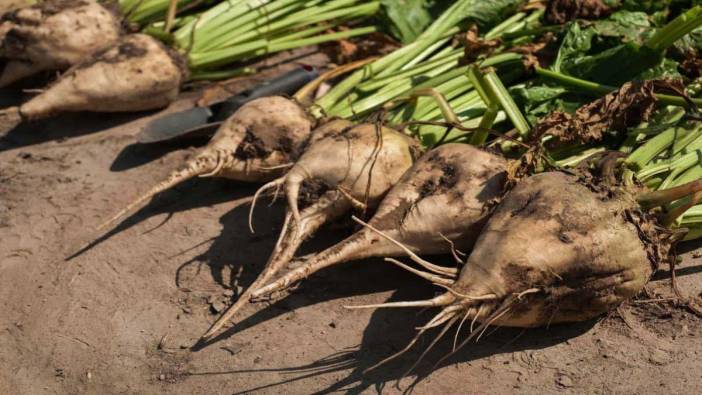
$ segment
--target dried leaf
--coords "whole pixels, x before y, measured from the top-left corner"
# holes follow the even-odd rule
[[[399,47],[398,43],[388,36],[381,33],[374,33],[351,39],[347,39],[336,41],[321,45],[320,49],[324,53],[331,59],[332,63],[340,64],[344,64],[374,56],[381,56],[391,52]]]
[[[216,84],[208,87],[202,92],[200,97],[196,100],[196,105],[201,107],[211,105],[224,99],[235,94],[234,88],[226,84]]]
[[[549,142],[550,146],[557,144],[578,141],[582,143],[587,143],[601,140],[607,131],[616,131],[623,132],[628,128],[648,119],[655,107],[654,86],[663,88],[664,82],[643,81],[645,82],[630,82],[623,85],[620,89],[581,107],[573,114],[566,113],[561,111],[554,111],[539,122],[534,129],[534,137],[539,139],[547,134],[555,138]],[[666,85],[673,85],[669,81]]]
[[[545,15],[546,21],[551,24],[561,24],[576,19],[598,19],[608,16],[613,10],[600,0],[550,0],[547,5]]]
[[[483,56],[489,56],[501,44],[500,40],[495,39],[491,40],[485,40],[479,36],[477,25],[472,25],[465,34],[460,35],[458,38],[459,42],[464,46],[464,57],[461,61],[461,64],[468,64],[472,63]]]
[[[702,76],[702,57],[688,56],[680,65],[679,67],[682,74],[692,79],[696,79]]]
[[[557,49],[549,46],[556,41],[556,36],[549,32],[537,38],[535,41],[509,49],[509,52],[512,52],[524,55],[524,63],[527,69],[530,70],[537,66],[546,68],[551,64],[556,57],[557,53]]]
[[[343,39],[338,42],[339,45],[340,55],[346,58],[353,58],[358,51],[359,50],[358,45],[349,40]]]

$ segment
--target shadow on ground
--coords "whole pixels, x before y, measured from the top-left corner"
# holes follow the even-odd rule
[[[252,224],[255,232],[251,233],[248,223],[250,204],[244,204],[237,206],[221,217],[219,221],[223,230],[206,251],[181,265],[176,275],[176,283],[181,284],[181,273],[184,268],[196,262],[207,264],[215,281],[220,285],[226,288],[230,288],[237,284],[248,287],[262,271],[276,242],[284,220],[285,210],[285,203],[280,199],[273,204],[270,198],[262,197],[258,202],[252,218]],[[312,238],[304,243],[296,255],[300,256],[311,252],[320,251],[349,235],[350,229],[341,230],[337,228],[330,232],[328,227],[317,232],[320,236]],[[234,259],[237,255],[246,257],[245,261]],[[248,196],[253,196],[256,187],[252,187]],[[226,272],[233,274],[230,278],[223,278]],[[242,266],[241,274],[237,276],[240,266]],[[319,275],[324,277],[324,272]]]
[[[176,213],[200,207],[205,207],[240,199],[253,195],[258,187],[257,185],[237,182],[229,180],[212,178],[196,178],[185,182],[155,196],[148,204],[124,219],[108,231],[96,236],[95,240],[70,255],[66,260],[71,260],[90,250],[113,236],[138,224],[148,218],[165,213],[169,214],[164,221],[155,227],[144,231],[147,233],[157,229],[164,224]],[[105,216],[112,215],[117,213],[106,213]],[[154,184],[159,181],[154,179]]]
[[[357,348],[345,350],[330,355],[309,365],[264,369],[211,372],[190,372],[192,376],[223,375],[257,372],[274,372],[289,375],[287,379],[238,392],[242,394],[278,387],[295,381],[351,369],[347,376],[319,393],[341,392],[359,394],[371,388],[380,393],[386,385],[406,376],[407,369],[415,363],[440,330],[429,332],[408,352],[395,360],[370,372],[364,371],[389,356],[404,348],[416,335],[415,328],[429,321],[438,310],[400,309],[376,309],[363,334],[363,339]],[[201,344],[192,350],[197,352],[246,329],[295,309],[335,299],[392,290],[397,290],[388,301],[401,301],[431,298],[438,289],[377,259],[346,264],[315,275],[306,281],[291,294],[247,318],[206,344]],[[412,385],[426,377],[434,370],[460,362],[464,363],[499,354],[546,348],[580,335],[591,329],[597,321],[593,320],[584,323],[529,330],[506,328],[489,328],[479,343],[472,342],[453,356],[442,362],[440,366],[434,365],[452,351],[455,332],[455,326],[423,359],[412,374],[402,381],[404,390],[411,390]],[[465,325],[458,339],[459,343],[469,333]],[[358,270],[363,270],[364,282],[358,282]]]
[[[123,172],[141,166],[158,159],[173,151],[187,148],[187,145],[166,143],[145,145],[143,144],[135,143],[127,146],[117,155],[110,168],[110,171],[117,172]]]
[[[24,147],[51,141],[58,141],[90,134],[105,130],[134,121],[140,118],[156,113],[156,111],[149,112],[127,113],[66,113],[47,119],[23,123],[8,132],[0,138],[0,151]]]
[[[410,352],[372,372],[364,373],[366,369],[405,347],[416,334],[415,328],[429,321],[438,310],[427,310],[420,313],[419,309],[377,309],[364,331],[362,343],[356,348],[338,352],[309,365],[257,370],[241,370],[210,372],[189,372],[194,376],[223,375],[257,372],[275,372],[289,375],[288,379],[239,392],[243,394],[284,385],[291,382],[351,369],[347,376],[319,393],[343,392],[360,393],[374,387],[378,392],[389,383],[402,377],[437,334],[436,330],[425,335]],[[287,295],[249,316],[208,342],[195,345],[191,351],[197,352],[225,340],[238,333],[296,309],[342,298],[396,290],[389,302],[431,298],[438,289],[421,280],[378,259],[347,263],[321,271],[307,279]],[[216,281],[227,288],[235,281],[246,287],[252,283],[267,261],[267,254],[259,254],[253,261],[247,261],[240,278],[223,278],[224,266],[229,265],[238,245],[266,252],[272,250],[280,226],[262,230],[262,233],[243,237],[248,231],[247,218],[248,206],[240,206],[227,213],[220,221],[224,229],[221,236],[216,239],[207,252],[194,259],[208,264]],[[460,362],[468,362],[492,355],[525,350],[546,348],[586,332],[595,324],[595,320],[583,323],[530,330],[499,328],[489,328],[479,343],[470,343],[454,356],[441,363],[441,367]],[[435,369],[434,364],[452,350],[455,327],[425,357],[414,373],[419,381]],[[348,231],[322,231],[320,236],[307,243],[299,256],[309,251],[318,251],[348,235]],[[267,224],[281,224],[283,217],[282,203],[269,210],[258,210],[254,226],[259,229]],[[405,388],[413,379],[409,378],[403,381]],[[460,335],[466,336],[467,331],[465,326]],[[438,257],[436,262],[452,258]],[[358,281],[361,272],[364,280]]]

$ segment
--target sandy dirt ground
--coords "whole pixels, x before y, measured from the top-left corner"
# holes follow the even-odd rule
[[[345,310],[345,305],[427,298],[439,290],[380,260],[350,263],[318,274],[284,297],[248,306],[237,325],[206,345],[190,348],[223,308],[259,273],[272,248],[281,223],[284,206],[277,204],[255,213],[255,235],[247,227],[248,201],[257,186],[216,179],[197,179],[170,190],[124,221],[93,247],[68,262],[63,259],[92,235],[92,229],[192,154],[194,148],[181,145],[136,146],[134,135],[154,113],[122,115],[83,114],[66,116],[21,127],[0,142],[0,394],[231,394],[235,393],[288,394],[325,393],[397,393],[412,389],[416,394],[561,393],[702,393],[702,321],[684,308],[664,300],[671,296],[668,272],[663,269],[648,286],[646,293],[607,317],[586,323],[529,330],[501,329],[490,331],[433,371],[434,363],[451,350],[453,335],[446,337],[416,370],[394,387],[434,335],[424,339],[412,353],[366,375],[363,370],[403,347],[434,312],[410,310]],[[678,269],[680,287],[688,294],[698,298],[702,290],[702,259],[692,243],[680,246],[683,262]],[[304,253],[319,249],[344,237],[349,231],[336,226],[306,245]],[[193,95],[187,95],[168,111],[189,107]],[[434,257],[437,262],[450,257]]]

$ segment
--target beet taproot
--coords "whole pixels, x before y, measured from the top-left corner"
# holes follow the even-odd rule
[[[181,167],[143,194],[98,228],[103,229],[118,220],[156,195],[194,177],[218,177],[247,182],[265,182],[278,177],[293,163],[309,143],[316,121],[308,115],[304,109],[294,101],[280,96],[272,96],[252,100],[241,107],[221,125],[208,144]],[[328,133],[336,126],[347,126],[332,122],[319,128],[322,134]]]
[[[484,228],[463,268],[458,274],[432,273],[436,283],[448,291],[430,300],[389,303],[351,308],[442,306],[442,311],[426,324],[406,348],[375,366],[385,363],[408,350],[426,330],[442,325],[446,325],[432,345],[455,323],[470,321],[471,334],[458,346],[454,345],[454,352],[482,333],[490,325],[528,328],[588,320],[610,311],[640,292],[660,263],[668,259],[671,246],[675,239],[642,204],[649,208],[695,192],[690,188],[649,193],[637,187],[604,186],[580,175],[557,171],[534,175],[522,180],[504,197]],[[422,276],[429,279],[429,272]]]
[[[53,70],[62,71],[81,62],[95,53],[110,47],[116,43],[122,33],[120,20],[116,12],[107,8],[94,0],[47,0],[31,6],[20,8],[3,15],[1,23],[4,31],[0,53],[6,64],[0,76],[0,87],[4,87],[24,78],[42,71]]]
[[[9,12],[32,4],[34,2],[31,0],[0,0],[0,16],[2,16]]]
[[[168,105],[177,97],[181,84],[188,75],[180,56],[152,37],[144,34],[132,34],[124,37],[114,46],[99,53],[94,57],[76,66],[65,73],[54,83],[41,93],[20,106],[5,109],[0,112],[0,133],[10,130],[21,122],[45,118],[61,112],[89,111],[96,112],[121,112],[142,111],[162,108]]]
[[[375,256],[415,253],[429,254],[449,252],[451,248],[469,249],[488,217],[488,208],[492,201],[500,196],[506,175],[505,171],[506,163],[504,159],[464,144],[446,144],[427,153],[418,159],[389,191],[379,204],[375,214],[369,222],[377,231],[383,231],[404,242],[404,246],[390,241],[367,228],[361,230],[338,244],[297,263],[298,268],[269,285],[264,284],[291,259],[294,251],[290,251],[282,258],[277,258],[271,266],[275,270],[267,270],[250,287],[251,293],[240,296],[236,303],[219,322],[229,320],[248,300],[249,296],[258,297],[283,289],[321,269],[347,261]],[[331,212],[344,214],[350,204],[343,206],[328,195],[324,195],[317,203]],[[318,226],[319,215],[308,215],[304,209],[300,216],[304,227],[301,233],[308,234],[311,222]],[[292,235],[296,234],[288,213],[284,234]],[[212,336],[219,327],[206,333],[205,338]],[[456,273],[454,268],[441,268],[451,273]],[[301,241],[299,237],[294,239],[297,243]],[[475,226],[466,226],[471,221]],[[320,212],[314,209],[310,213]]]
[[[461,250],[469,250],[478,236],[488,217],[490,207],[502,193],[502,188],[506,180],[506,161],[502,158],[465,144],[446,144],[429,152],[418,160],[415,164],[387,194],[366,227],[338,244],[297,264],[298,268],[271,284],[256,290],[252,296],[260,297],[283,289],[321,269],[347,261],[377,256],[397,256],[411,254],[431,255],[450,252],[452,247]],[[437,270],[456,272],[450,268],[442,268]],[[379,232],[383,232],[387,237],[380,236]]]
[[[236,312],[247,303],[252,292],[271,278],[289,262],[303,241],[313,235],[322,225],[340,217],[355,207],[365,210],[375,207],[390,189],[413,164],[422,151],[418,142],[413,138],[387,127],[374,124],[361,124],[336,131],[332,131],[323,136],[319,134],[284,176],[265,185],[256,193],[275,187],[284,187],[288,203],[288,209],[279,239],[272,254],[263,271],[255,281],[221,317],[215,322],[202,338],[210,338],[221,329]],[[319,198],[309,202],[309,206],[300,211],[299,206],[301,190],[305,187],[321,187],[323,193]]]

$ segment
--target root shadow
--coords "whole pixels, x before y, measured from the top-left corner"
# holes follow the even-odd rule
[[[699,252],[702,248],[702,239],[696,239],[698,240],[686,241],[681,243],[676,246],[676,251],[678,255],[691,254],[693,259],[683,263],[683,265],[676,265],[675,273],[677,277],[682,277],[690,275],[694,275],[702,272],[702,265],[698,264],[694,260],[695,258],[699,258]],[[654,274],[651,279],[653,281],[668,280],[671,278],[671,274],[667,266],[659,268]]]
[[[269,197],[259,201],[253,217],[254,234],[250,232],[248,222],[250,204],[239,205],[220,218],[222,231],[205,252],[182,264],[176,272],[176,284],[180,285],[182,281],[181,276],[183,269],[195,262],[203,263],[207,265],[215,282],[225,288],[234,288],[237,284],[247,289],[263,270],[275,245],[284,220],[285,210],[285,202],[280,198],[273,205]],[[304,243],[296,255],[300,256],[315,251],[321,251],[348,236],[352,229],[329,231],[330,227],[326,225],[317,235]],[[234,333],[274,317],[289,310],[274,303],[270,308],[279,311],[271,315],[267,312],[255,313],[250,324],[236,325],[236,330],[225,332],[211,341],[208,345],[230,336]],[[312,284],[319,278],[326,278],[326,271],[309,280]],[[229,278],[225,278],[226,272],[230,273]],[[198,345],[198,350],[207,345]],[[331,282],[327,281],[327,288]]]
[[[116,127],[156,113],[157,111],[122,113],[92,113],[86,112],[61,114],[51,118],[23,123],[8,132],[0,138],[0,151],[19,148],[51,141],[62,141],[69,138],[73,138],[98,132]]]
[[[681,243],[677,245],[677,252],[680,254],[696,251],[700,250],[702,247],[702,239],[695,239],[697,240],[686,241]]]
[[[283,207],[277,204],[264,210],[262,204],[255,214],[253,223],[256,233],[252,234],[248,227],[248,220],[249,204],[244,204],[234,208],[221,217],[219,221],[222,227],[222,231],[212,242],[207,250],[184,263],[178,268],[175,274],[175,283],[180,287],[183,282],[182,273],[185,268],[196,262],[204,264],[209,268],[213,280],[219,285],[228,289],[233,288],[238,283],[245,285],[252,283],[264,266],[275,243],[275,234],[278,230],[283,221],[284,213]],[[254,195],[256,188],[251,188],[248,196]],[[224,279],[226,271],[231,273],[230,278]],[[241,266],[241,276],[234,275]]]
[[[0,109],[2,109],[13,106],[16,106],[22,103],[23,95],[20,90],[6,87],[7,88],[0,88]]]
[[[598,320],[566,325],[556,325],[546,328],[527,329],[513,328],[489,328],[483,338],[477,343],[472,342],[436,367],[437,362],[452,351],[456,326],[452,327],[444,338],[429,352],[416,369],[403,379],[409,368],[420,356],[442,328],[437,328],[423,337],[411,350],[399,358],[368,373],[364,373],[365,370],[405,347],[416,334],[414,327],[425,324],[437,310],[429,310],[420,315],[409,311],[380,309],[373,314],[365,332],[363,339],[354,356],[353,370],[344,378],[317,393],[329,393],[341,391],[353,394],[363,393],[372,388],[379,392],[389,383],[402,379],[402,389],[406,392],[411,392],[414,386],[437,370],[460,363],[467,363],[495,355],[547,348],[583,334],[592,328]],[[403,295],[393,294],[392,301],[407,300],[413,296],[405,291]],[[459,340],[468,336],[468,328],[463,326]],[[388,338],[387,333],[393,333],[392,337]]]
[[[173,214],[200,207],[210,206],[251,196],[255,193],[256,185],[221,179],[209,178],[205,179],[195,179],[189,180],[157,195],[144,207],[127,217],[111,229],[104,232],[94,240],[69,256],[64,260],[69,261],[81,255],[109,239],[113,236],[136,225],[153,216],[166,213],[170,215],[163,222],[156,227],[144,231],[147,233],[153,231],[167,222]]]
[[[372,389],[380,392],[388,383],[400,378],[433,338],[437,331],[429,333],[406,355],[368,374],[363,371],[401,349],[415,336],[415,327],[427,322],[437,310],[428,310],[420,313],[418,309],[378,309],[373,314],[363,334],[363,339],[357,347],[332,354],[310,364],[291,367],[222,371],[188,372],[192,376],[223,375],[258,372],[290,375],[286,379],[237,392],[243,394],[282,386],[288,383],[345,371],[346,376],[318,393],[346,392],[360,394]],[[242,319],[234,321],[234,325],[211,340],[195,344],[189,351],[198,352],[227,339],[236,334],[297,309],[337,299],[395,290],[389,301],[424,299],[434,296],[439,289],[418,278],[379,259],[350,262],[321,271],[303,282],[295,289],[278,299],[270,302],[266,307],[246,316],[246,310],[242,310]],[[267,260],[283,218],[283,202],[270,210],[262,210],[256,217],[255,228],[262,233],[252,236],[247,230],[246,216],[248,207],[239,206],[221,218],[224,230],[207,251],[196,259],[206,262],[215,278],[221,285],[228,287],[235,281],[247,288],[261,271]],[[493,355],[549,347],[585,333],[593,327],[597,320],[582,323],[527,330],[508,328],[490,328],[479,344],[472,343],[443,363],[439,368],[457,363],[468,362]],[[435,363],[451,351],[454,336],[446,336],[417,368],[417,380],[421,380],[430,374]],[[321,231],[317,237],[307,242],[299,255],[311,250],[318,250],[346,236],[351,230],[342,231]],[[240,254],[249,258],[238,265],[244,265],[239,277],[226,279],[222,275],[224,267],[231,264],[229,257]],[[438,256],[437,260],[452,259]],[[406,385],[412,380],[407,379],[402,383]],[[240,248],[251,248],[244,252]]]
[[[152,144],[145,144],[135,143],[128,145],[121,150],[109,168],[111,172],[123,172],[144,165],[160,158],[171,152],[192,147],[200,147],[206,145],[210,138],[208,137],[167,141]]]
[[[415,327],[426,323],[437,310],[428,310],[421,312],[417,309],[378,309],[373,313],[363,334],[363,339],[357,347],[343,350],[306,365],[276,368],[238,370],[214,372],[189,372],[192,376],[213,375],[222,375],[257,372],[289,375],[289,378],[236,392],[236,394],[246,394],[320,376],[345,372],[346,376],[328,387],[314,393],[320,394],[342,392],[352,394],[359,394],[374,390],[379,393],[389,384],[401,378],[434,338],[440,328],[428,333],[405,355],[369,373],[363,373],[368,368],[405,347],[416,334]],[[198,344],[191,350],[196,352],[236,333],[297,308],[333,299],[397,289],[387,302],[429,298],[439,289],[430,286],[424,281],[378,260],[362,261],[330,269],[324,278],[312,277],[295,292],[248,317],[206,344]],[[494,355],[547,348],[583,334],[591,329],[598,320],[592,320],[582,323],[525,330],[516,328],[489,328],[479,343],[471,343],[439,366],[436,370],[458,363],[466,363]],[[417,369],[402,381],[404,392],[411,392],[411,387],[431,374],[435,363],[452,350],[454,329],[429,352]],[[358,281],[359,268],[362,264],[364,281]],[[459,340],[468,334],[465,325]]]
[[[289,378],[236,392],[243,394],[276,387],[317,376],[345,374],[343,378],[317,393],[347,392],[355,394],[374,389],[379,392],[389,383],[400,378],[416,360],[436,334],[436,330],[428,333],[412,350],[400,358],[367,374],[365,370],[406,346],[416,334],[415,327],[425,324],[437,310],[399,309],[378,309],[372,315],[359,346],[333,354],[307,365],[276,368],[221,371],[188,372],[192,376],[223,375],[257,372],[270,372],[276,377],[283,373]],[[389,301],[400,301],[430,298],[441,290],[407,272],[377,259],[344,263],[316,273],[285,295],[269,302],[267,306],[247,315],[247,309],[242,310],[241,319],[233,321],[229,328],[207,342],[199,342],[189,349],[195,353],[226,340],[234,335],[297,309],[337,299],[395,290]],[[216,281],[227,288],[236,282],[246,288],[254,281],[263,268],[273,247],[283,219],[283,202],[279,202],[272,209],[256,211],[254,226],[258,233],[251,235],[248,231],[247,218],[248,206],[236,207],[220,219],[223,231],[206,252],[195,259],[208,265]],[[494,355],[549,347],[585,333],[593,327],[597,320],[581,323],[528,330],[509,328],[489,328],[479,343],[472,343],[443,363],[438,369],[457,363],[468,362]],[[429,353],[413,375],[403,381],[405,387],[414,376],[419,382],[431,373],[435,363],[452,350],[454,331],[451,336],[447,336]],[[306,242],[298,256],[303,255],[308,251],[317,251],[342,239],[353,231],[349,228],[344,231],[320,231],[317,237]],[[229,265],[230,273],[235,273],[234,268],[243,265],[239,275],[224,279],[224,268]],[[230,257],[239,255],[246,257],[234,266]],[[437,257],[436,261],[451,260],[451,257]],[[465,327],[460,338],[467,335]]]
[[[698,274],[702,272],[702,265],[695,265],[693,266],[688,266],[680,268],[676,268],[675,272],[677,277],[681,277],[691,275]],[[652,276],[651,281],[669,280],[671,278],[670,271],[665,269],[661,269]]]

